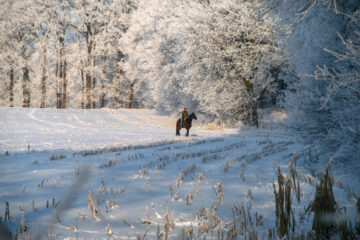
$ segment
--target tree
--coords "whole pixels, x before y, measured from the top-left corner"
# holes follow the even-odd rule
[[[1,80],[1,105],[8,105],[13,106],[20,105],[19,100],[22,94],[22,106],[30,107],[30,92],[32,92],[32,98],[31,105],[40,107],[53,106],[60,108],[74,107],[93,108],[97,106],[104,107],[108,99],[112,98],[120,102],[124,93],[124,71],[122,67],[125,55],[121,53],[121,46],[119,40],[129,26],[130,15],[136,7],[136,0],[95,0],[89,1],[55,0],[44,0],[34,1],[26,0],[6,1],[2,0],[0,4],[0,27],[2,33],[0,37],[0,57],[3,63],[0,68]]]
[[[123,0],[114,0],[109,7],[110,10],[108,15],[108,23],[106,26],[106,34],[103,38],[106,44],[103,49],[106,52],[114,56],[115,62],[115,74],[113,78],[112,85],[112,91],[109,95],[113,97],[113,102],[112,107],[116,109],[118,105],[122,106],[123,104],[121,93],[124,78],[123,74],[124,70],[123,68],[125,55],[123,53],[123,47],[121,41],[123,36],[129,28],[131,16],[137,7],[137,1],[131,0],[121,1]]]
[[[35,3],[36,11],[39,14],[35,21],[34,28],[35,33],[36,37],[36,42],[39,46],[39,49],[41,57],[41,93],[40,108],[46,107],[47,90],[48,68],[48,56],[49,38],[54,26],[52,22],[56,12],[56,6],[53,1],[44,0]],[[63,107],[66,108],[66,94],[65,97],[65,102]]]
[[[68,2],[71,7],[71,18],[68,23],[77,33],[81,35],[86,43],[86,63],[85,69],[86,74],[85,79],[86,102],[84,107],[88,109],[92,107],[91,103],[95,101],[94,97],[95,95],[95,86],[94,63],[94,58],[93,51],[95,47],[96,43],[96,37],[100,32],[105,23],[102,17],[102,12],[104,12],[107,5],[107,1],[82,1],[80,2],[76,1],[68,0]]]
[[[168,1],[163,1],[164,5],[159,5],[159,1],[152,1],[151,6],[145,1],[139,1],[136,9],[129,20],[129,27],[122,38],[120,40],[119,45],[123,47],[122,49],[125,56],[127,57],[123,64],[123,68],[126,74],[126,79],[128,80],[129,86],[133,86],[134,97],[139,105],[143,107],[155,108],[159,108],[161,101],[157,101],[158,98],[163,98],[156,94],[157,86],[161,85],[160,81],[167,76],[161,72],[161,66],[160,62],[163,57],[159,49],[160,43],[164,40],[160,37],[160,33],[156,29],[156,18],[166,18],[168,15],[164,6]],[[172,85],[169,89],[175,89]],[[166,88],[164,84],[162,90]],[[172,101],[168,103],[171,105]]]
[[[67,94],[67,62],[66,57],[65,40],[67,28],[68,26],[66,18],[66,11],[64,6],[61,6],[62,10],[59,13],[57,25],[56,33],[58,40],[59,54],[58,52],[57,69],[58,77],[59,81],[57,85],[57,108],[66,108]]]
[[[34,38],[33,26],[34,24],[34,9],[31,1],[24,0],[22,1],[12,1],[6,6],[8,11],[5,19],[2,19],[2,23],[5,27],[4,38],[5,36],[6,51],[10,51],[8,57],[10,82],[10,106],[13,106],[14,96],[15,78],[18,69],[21,73],[21,81],[22,103],[22,107],[30,107],[31,97],[30,72],[29,59],[33,51],[33,47],[32,42]],[[17,18],[20,14],[23,18]]]
[[[355,2],[334,1],[333,9],[335,13],[344,19],[345,23],[342,34],[337,33],[342,45],[341,49],[335,49],[328,45],[324,50],[337,59],[330,65],[318,66],[314,73],[313,77],[321,83],[326,83],[326,89],[322,102],[321,109],[329,114],[326,124],[322,127],[325,127],[327,132],[326,136],[327,140],[333,142],[338,156],[344,161],[348,161],[354,158],[360,152],[358,146],[360,139],[360,130],[359,126],[360,118],[359,112],[360,92],[360,22],[359,5]]]
[[[301,134],[311,147],[310,151],[316,158],[317,164],[325,164],[331,159],[332,164],[336,165],[335,174],[343,174],[344,168],[348,176],[353,176],[347,172],[352,172],[356,177],[360,167],[356,156],[360,155],[358,146],[360,141],[359,116],[359,75],[360,69],[359,60],[359,11],[359,0],[339,0],[297,1],[295,5],[293,1],[275,1],[281,2],[273,12],[281,13],[286,22],[292,21],[292,35],[286,45],[294,58],[295,71],[297,75],[293,90],[287,93],[286,101],[289,118],[290,127],[296,129],[296,134]]]
[[[14,43],[8,34],[10,29],[9,27],[11,18],[10,20],[8,13],[7,15],[6,12],[11,10],[11,2],[5,1],[7,2],[1,2],[0,9],[1,23],[0,27],[0,31],[3,33],[0,38],[0,57],[2,64],[0,68],[2,75],[9,81],[8,84],[4,81],[1,89],[8,89],[8,91],[2,92],[1,96],[8,98],[8,104],[10,107],[14,107],[14,91],[15,75],[14,77],[15,59],[14,52],[15,48]],[[5,102],[7,102],[7,100],[1,99]]]
[[[280,49],[280,44],[277,38],[278,32],[276,28],[274,19],[262,15],[260,4],[239,3],[238,1],[218,2],[214,1],[209,4],[196,4],[192,11],[188,11],[189,27],[186,31],[189,35],[188,41],[192,41],[192,48],[194,64],[190,65],[188,77],[195,80],[191,90],[195,88],[207,89],[207,91],[201,91],[199,97],[201,106],[204,111],[213,113],[216,117],[226,119],[234,118],[242,121],[245,125],[258,126],[258,115],[257,110],[259,101],[263,98],[266,92],[274,90],[274,84],[278,79],[279,74],[284,65],[285,58],[284,54]],[[206,16],[201,16],[195,12],[204,12]],[[198,23],[191,26],[191,22]],[[185,56],[190,56],[188,52]]]
[[[222,120],[242,120],[246,125],[258,126],[258,117],[257,110],[259,102],[268,91],[272,91],[284,64],[285,56],[276,37],[277,31],[274,19],[261,15],[261,4],[250,3],[233,0],[226,1],[214,1],[208,2],[188,1],[181,3],[175,3],[171,1],[154,1],[151,7],[144,5],[137,14],[141,15],[142,19],[135,19],[129,31],[127,42],[131,65],[137,66],[133,69],[134,74],[151,85],[152,97],[158,108],[170,111],[175,111],[181,106],[185,105],[214,116]]]

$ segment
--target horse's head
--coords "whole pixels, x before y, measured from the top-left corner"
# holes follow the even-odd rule
[[[195,113],[193,113],[189,116],[191,116],[191,118],[197,120],[197,115],[196,117]]]

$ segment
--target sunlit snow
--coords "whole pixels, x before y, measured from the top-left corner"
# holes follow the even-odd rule
[[[170,239],[175,238],[182,232],[193,228],[196,235],[203,224],[211,224],[199,213],[215,214],[220,222],[217,227],[201,234],[208,236],[217,234],[218,229],[229,227],[233,217],[232,208],[241,205],[250,210],[254,226],[260,234],[275,226],[273,180],[276,176],[275,167],[279,166],[284,173],[288,173],[288,164],[294,153],[298,158],[297,171],[306,177],[300,180],[301,192],[301,203],[293,202],[293,209],[298,217],[303,213],[304,207],[314,198],[314,186],[303,180],[310,174],[304,166],[306,146],[299,143],[295,137],[281,130],[243,130],[227,129],[212,131],[206,130],[201,123],[202,119],[190,130],[190,137],[184,137],[184,129],[180,138],[175,136],[175,118],[147,110],[72,110],[0,108],[1,151],[0,164],[0,203],[9,202],[11,221],[6,225],[12,233],[20,229],[22,215],[18,205],[25,210],[25,225],[31,230],[33,239],[47,238],[51,222],[53,239],[135,239],[137,234],[143,236],[146,231],[149,239],[156,238],[158,226],[162,234],[167,220],[174,225],[168,233]],[[344,206],[351,208],[349,191],[335,187],[336,199]],[[99,209],[97,218],[93,218],[88,206],[89,190]],[[299,231],[311,228],[311,217],[299,227]],[[0,214],[4,216],[5,206],[1,205]],[[111,229],[111,234],[106,235],[108,225]]]

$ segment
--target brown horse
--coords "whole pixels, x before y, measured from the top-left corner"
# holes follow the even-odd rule
[[[189,130],[192,126],[192,121],[193,119],[197,120],[197,115],[196,117],[195,113],[193,113],[189,115],[188,119],[184,122],[182,126],[181,125],[181,119],[178,119],[177,123],[176,124],[176,136],[180,136],[180,132],[181,128],[186,128],[187,131],[186,136],[189,136]]]

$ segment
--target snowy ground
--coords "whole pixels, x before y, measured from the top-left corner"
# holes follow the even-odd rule
[[[45,109],[0,108],[0,216],[5,216],[5,202],[9,202],[11,222],[6,225],[12,233],[20,229],[22,216],[19,205],[24,209],[25,224],[32,235],[32,239],[48,239],[49,227],[52,222],[52,239],[136,239],[138,233],[142,239],[146,232],[146,239],[156,238],[157,232],[165,236],[165,228],[169,229],[168,236],[173,239],[182,234],[190,234],[192,228],[195,236],[217,237],[218,232],[226,236],[233,219],[233,207],[243,205],[248,217],[249,227],[243,234],[249,234],[251,222],[260,236],[275,226],[275,211],[273,181],[276,177],[275,168],[280,167],[283,172],[288,173],[288,164],[294,153],[298,159],[297,169],[301,187],[301,203],[293,202],[294,211],[298,222],[297,232],[311,229],[311,216],[303,219],[304,209],[314,197],[314,180],[309,173],[307,146],[300,144],[295,137],[283,131],[248,130],[244,131],[229,129],[214,131],[208,130],[196,123],[190,132],[190,137],[175,137],[175,119],[149,110],[67,110]],[[335,187],[336,200],[351,211],[354,203],[351,195],[347,189]],[[98,215],[93,217],[88,207],[89,191],[98,207]],[[112,233],[106,234],[109,227]]]
[[[174,139],[175,127],[175,119],[167,116],[157,115],[155,111],[136,109],[130,110],[115,110],[111,109],[93,110],[83,110],[67,109],[63,110],[55,109],[33,109],[14,108],[10,109],[2,108],[0,119],[0,151],[26,151],[29,149],[38,151],[41,150],[70,149],[74,150],[99,148],[108,146],[116,146],[140,143],[144,143]],[[206,132],[199,128],[192,135],[198,137],[206,137],[220,134],[210,132]]]

